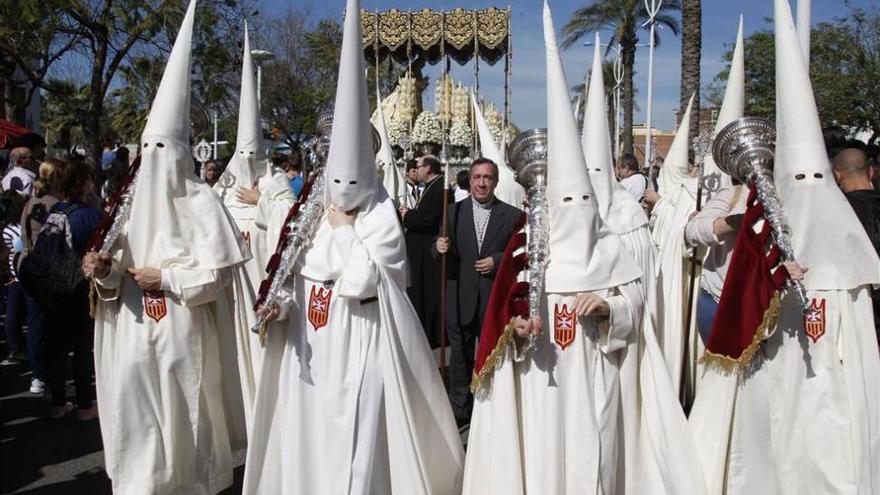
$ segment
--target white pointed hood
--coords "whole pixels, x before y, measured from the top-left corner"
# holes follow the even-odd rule
[[[689,177],[688,173],[689,139],[689,125],[694,95],[692,94],[687,107],[683,115],[681,122],[658,175],[658,194],[665,198],[671,198],[678,193],[680,187]]]
[[[236,201],[234,191],[240,187],[253,188],[265,174],[271,173],[264,147],[259,105],[255,75],[255,68],[252,58],[246,21],[244,27],[242,74],[240,92],[240,105],[235,150],[221,177],[213,187],[220,194],[228,208],[251,210],[253,206]]]
[[[191,0],[171,53],[141,139],[141,163],[135,185],[131,215],[126,234],[127,248],[124,252],[123,266],[164,268],[169,267],[183,267],[195,269],[218,269],[239,263],[250,257],[240,235],[228,213],[210,187],[194,175],[192,154],[190,146],[190,77],[191,47],[196,1]]]
[[[809,73],[810,60],[811,26],[811,0],[797,0],[797,31],[804,62]]]
[[[620,234],[634,230],[647,224],[648,219],[641,206],[618,182],[614,173],[610,132],[608,124],[600,40],[597,32],[595,39],[593,65],[589,83],[582,138],[582,147],[590,180],[595,192],[601,218],[613,232]]]
[[[558,49],[549,5],[545,0],[543,16],[546,56],[548,112],[548,145],[547,198],[549,217],[549,260],[545,276],[547,293],[567,293],[596,290],[615,287],[639,278],[641,274],[635,262],[629,255],[619,239],[601,220],[594,191],[589,178],[568,96],[568,87]]]
[[[777,135],[774,178],[792,233],[792,242],[796,259],[801,265],[810,269],[804,277],[807,289],[820,290],[851,289],[867,284],[880,284],[880,261],[864,229],[835,182],[825,148],[812,89],[787,0],[775,0],[776,83],[777,113],[776,119]]]
[[[374,202],[377,190],[384,190],[380,185],[376,171],[372,132],[370,125],[363,55],[359,0],[347,0],[338,79],[334,111],[333,128],[327,162],[326,179],[328,198],[331,203],[346,211],[358,207],[365,210]]]
[[[493,161],[499,168],[498,184],[495,190],[495,196],[502,201],[518,208],[522,208],[526,195],[524,188],[516,181],[513,171],[508,167],[503,154],[496,145],[493,137],[474,94],[471,92],[471,100],[474,110],[476,125],[478,130],[480,146],[480,155]]]
[[[714,130],[715,135],[730,123],[744,115],[745,93],[743,17],[740,16],[737,39],[732,58],[725,92]],[[719,187],[726,187],[732,184],[731,177],[719,169],[710,151],[704,158],[703,171],[703,176],[713,176],[717,178]]]
[[[389,197],[395,198],[399,200],[405,196],[405,181],[400,171],[396,165],[393,151],[387,131],[380,92],[377,83],[376,92],[377,107],[376,128],[379,134],[381,142],[380,149],[376,157],[376,162],[377,166],[381,171],[383,185]]]

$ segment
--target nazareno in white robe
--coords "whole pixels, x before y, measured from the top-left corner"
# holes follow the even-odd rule
[[[825,334],[815,343],[804,334],[804,319],[796,296],[790,292],[783,297],[777,327],[763,342],[749,370],[744,374],[723,374],[707,371],[689,420],[697,442],[710,494],[748,495],[880,494],[880,368],[869,289],[863,286],[853,290],[808,290],[809,298],[825,302]]]
[[[610,319],[601,321],[594,317],[576,317],[575,339],[564,351],[554,339],[554,312],[573,309],[576,294],[547,294],[542,310],[544,331],[537,341],[535,350],[521,361],[515,358],[515,344],[509,343],[503,358],[492,375],[491,387],[476,395],[469,437],[464,494],[475,495],[491,493],[540,495],[591,494],[616,494],[618,462],[623,462],[618,439],[619,387],[620,359],[628,337],[639,325],[643,306],[640,282],[629,282],[613,291],[603,290],[594,292],[607,300],[611,308]]]
[[[232,314],[227,311],[244,277],[240,265],[213,270],[166,267],[162,269],[165,315],[156,321],[145,313],[144,292],[125,271],[123,251],[117,248],[111,273],[97,284],[98,299],[95,327],[96,386],[107,472],[115,494],[193,493],[213,494],[232,484],[232,451],[244,445],[245,436],[243,412],[235,354]]]
[[[291,295],[285,318],[270,325],[246,463],[244,493],[253,494],[459,494],[461,485],[463,451],[448,401],[418,319],[404,292],[406,268],[403,238],[391,198],[377,189],[378,203],[359,213],[353,226],[330,227],[325,218],[287,285]],[[333,281],[325,326],[307,316],[315,294],[326,296],[330,288]]]
[[[255,393],[261,367],[263,350],[259,342],[259,335],[250,331],[257,321],[253,307],[256,300],[256,293],[262,281],[267,275],[266,266],[276,247],[272,241],[276,240],[287,214],[295,198],[283,173],[272,173],[271,165],[267,162],[260,165],[268,171],[258,179],[256,186],[261,194],[257,204],[250,205],[239,202],[235,197],[235,190],[239,187],[232,179],[233,186],[223,187],[219,181],[213,188],[221,197],[241,233],[243,243],[250,249],[252,256],[244,265],[246,277],[240,280],[241,291],[236,291],[232,306],[224,309],[234,313],[238,366],[247,427],[250,428]]]

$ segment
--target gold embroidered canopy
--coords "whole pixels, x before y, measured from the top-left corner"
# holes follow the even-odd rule
[[[412,12],[393,9],[383,12],[362,11],[363,41],[365,53],[369,60],[375,60],[377,52],[380,60],[389,56],[405,64],[413,56],[421,56],[430,64],[438,63],[446,54],[462,65],[477,57],[492,65],[510,52],[510,9],[489,8],[482,10],[467,10],[459,8],[444,12],[428,9]]]

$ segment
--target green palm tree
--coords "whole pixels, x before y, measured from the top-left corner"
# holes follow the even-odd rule
[[[634,100],[633,73],[636,46],[639,42],[638,33],[648,16],[643,0],[596,0],[593,4],[577,9],[562,29],[562,47],[567,48],[578,42],[583,36],[601,29],[612,30],[612,36],[604,41],[611,44],[620,43],[624,75],[621,100],[624,111],[622,148],[624,153],[633,153],[633,104]],[[679,0],[665,0],[655,18],[658,25],[666,27],[676,36],[679,32],[679,23],[673,13],[679,11],[681,7]],[[660,37],[655,33],[655,44]]]

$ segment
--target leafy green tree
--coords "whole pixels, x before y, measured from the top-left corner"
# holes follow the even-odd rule
[[[854,130],[872,132],[870,142],[876,142],[880,129],[880,30],[880,13],[853,7],[847,15],[829,23],[820,23],[814,26],[811,35],[811,60],[810,71],[812,87],[823,126],[835,124]],[[774,119],[775,115],[775,43],[772,28],[767,28],[753,33],[745,39],[746,114]],[[717,75],[708,89],[709,101],[720,106],[729,70],[733,47],[723,56],[728,65]]]
[[[148,57],[164,59],[176,34],[186,8],[185,2],[173,2],[166,0],[49,0],[38,2],[3,2],[3,9],[15,9],[9,3],[25,5],[26,15],[10,15],[3,11],[4,22],[0,31],[0,55],[6,60],[12,60],[34,87],[41,89],[49,100],[68,100],[64,102],[46,102],[49,107],[78,109],[75,119],[81,126],[85,137],[84,143],[90,157],[97,163],[100,159],[100,142],[108,133],[106,115],[144,107],[142,101],[135,101],[135,95],[129,94],[117,101],[111,93],[119,87],[117,76],[133,59]],[[208,0],[200,3],[193,51],[196,77],[193,86],[196,101],[229,99],[232,74],[236,70],[229,46],[235,44],[240,37],[233,36],[249,0]],[[85,67],[87,74],[84,78],[62,73],[59,62]],[[84,88],[85,106],[72,95],[80,92],[60,91],[67,86],[54,83],[62,80]],[[116,112],[107,112],[119,102],[129,105]],[[127,128],[124,133],[135,133]]]
[[[633,71],[636,47],[639,41],[638,33],[642,25],[648,18],[644,0],[598,0],[594,3],[577,9],[562,29],[562,47],[567,48],[578,42],[583,36],[601,29],[608,29],[612,31],[611,37],[605,41],[609,43],[619,43],[621,47],[624,76],[621,97],[621,104],[624,110],[622,129],[623,136],[622,143],[624,153],[633,153],[633,108],[634,102]],[[679,32],[679,24],[673,13],[680,10],[682,4],[677,0],[668,0],[663,2],[655,20],[659,26],[668,28],[676,36]],[[659,29],[655,33],[655,44],[659,39]]]
[[[294,135],[309,134],[314,132],[318,116],[325,111],[330,110],[335,97],[336,81],[342,36],[341,27],[336,21],[327,19],[311,24],[307,12],[290,9],[283,17],[269,23],[271,46],[276,58],[263,66],[261,110],[265,119],[285,132]]]

